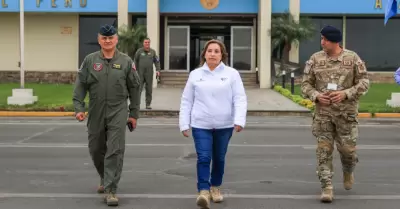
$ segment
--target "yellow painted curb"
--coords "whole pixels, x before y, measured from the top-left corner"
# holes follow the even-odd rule
[[[7,117],[30,117],[28,116],[37,117],[61,117],[70,116],[74,116],[75,113],[73,112],[39,112],[31,111],[33,112],[25,111],[1,111],[0,114],[0,116]]]
[[[375,117],[378,118],[400,118],[400,113],[375,113]]]
[[[372,118],[372,114],[370,113],[359,113],[358,116],[358,118]]]

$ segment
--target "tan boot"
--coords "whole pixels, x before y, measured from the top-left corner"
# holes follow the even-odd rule
[[[108,193],[108,194],[104,196],[104,202],[109,206],[118,206],[118,203],[119,201],[115,194],[111,193]]]
[[[211,195],[211,199],[212,197],[213,202],[218,203],[223,201],[223,196],[222,196],[220,191],[220,187],[211,187],[210,189]]]
[[[321,198],[321,202],[330,203],[333,201],[333,188],[332,186],[328,186],[328,187],[322,189],[321,195],[320,200]]]
[[[201,190],[203,191],[200,191],[199,195],[196,201],[197,205],[203,209],[209,209],[210,207],[210,192],[206,190]]]
[[[351,190],[352,188],[352,186],[354,182],[354,174],[352,173],[347,172],[343,172],[343,178],[344,188],[347,190]]]

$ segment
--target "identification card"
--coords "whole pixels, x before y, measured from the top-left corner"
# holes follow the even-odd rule
[[[337,84],[332,83],[328,83],[327,89],[330,90],[335,90],[333,91],[337,90]]]

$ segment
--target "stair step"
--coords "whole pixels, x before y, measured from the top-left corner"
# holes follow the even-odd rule
[[[163,71],[165,72],[161,72],[161,80],[159,86],[161,88],[184,88],[186,84],[187,80],[189,76],[189,72],[173,72]],[[255,82],[257,82],[257,78],[256,73],[240,73],[242,80],[243,83],[246,88],[259,88],[259,85]]]

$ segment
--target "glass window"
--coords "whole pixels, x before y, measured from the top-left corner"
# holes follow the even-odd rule
[[[101,26],[105,24],[108,24],[116,26],[117,24],[117,16],[80,16],[79,19],[79,61],[78,66],[80,66],[83,61],[84,57],[93,52],[100,50],[100,45],[98,44],[97,37],[98,32]]]
[[[183,27],[177,26],[171,26],[168,28],[169,32],[169,69],[172,70],[187,70],[188,68],[188,63],[187,61],[189,60],[188,56],[188,36],[189,28],[184,26]]]
[[[320,30],[327,25],[331,25],[341,30],[342,30],[342,23],[343,25],[342,17],[331,17],[333,18],[325,17],[316,17],[311,19],[312,23],[313,23],[316,30],[314,36],[310,39],[312,40],[301,42],[299,45],[299,65],[304,66],[306,61],[309,59],[312,54],[321,50],[322,50],[320,43],[321,37]],[[283,49],[283,45],[282,48],[280,49]]]
[[[355,52],[365,61],[368,71],[390,71],[394,72],[400,65],[399,52],[399,37],[400,19],[394,18],[389,20],[386,26],[383,23],[382,18],[372,18],[352,17],[348,17],[347,20],[346,48]]]
[[[252,27],[243,26],[243,27],[239,26],[235,27],[234,25],[232,28],[232,35],[231,62],[231,66],[236,69],[239,70],[251,70],[252,66],[252,37],[253,39]]]
[[[233,63],[232,67],[238,70],[247,70],[251,69],[251,48],[249,49],[238,49],[234,50],[233,57],[232,56],[233,62]]]
[[[252,35],[252,28],[236,28],[238,29],[234,29],[233,32],[234,41],[233,43],[235,47],[251,47]]]
[[[180,48],[182,49],[176,48],[170,48],[169,55],[169,69],[174,70],[188,69],[187,68],[187,49]]]
[[[170,46],[184,46],[186,47],[188,43],[187,42],[187,32],[188,34],[187,28],[170,28],[170,34],[169,32],[170,42]]]

